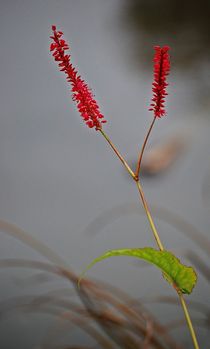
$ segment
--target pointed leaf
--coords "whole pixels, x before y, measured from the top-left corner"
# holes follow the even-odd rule
[[[108,251],[99,257],[93,260],[89,266],[85,270],[82,274],[79,280],[78,285],[87,271],[94,265],[104,259],[115,256],[127,256],[139,258],[144,260],[154,265],[162,270],[165,279],[177,289],[183,293],[190,294],[195,286],[197,280],[197,276],[193,268],[181,264],[178,258],[174,256],[171,252],[167,251],[161,251],[148,247],[143,248],[138,248],[126,249],[112,250]]]

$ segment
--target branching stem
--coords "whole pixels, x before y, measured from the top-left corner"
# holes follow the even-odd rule
[[[163,252],[164,248],[154,223],[153,219],[151,215],[150,210],[145,197],[141,184],[139,180],[139,175],[141,163],[145,148],[156,118],[154,118],[151,124],[146,136],[138,159],[137,168],[135,174],[122,156],[106,134],[102,129],[99,130],[100,132],[109,144],[126,169],[136,183],[142,202],[149,222],[154,236],[159,249]],[[200,349],[198,343],[194,329],[186,303],[182,293],[177,289],[175,288],[180,300],[180,302],[184,312],[186,320],[191,336],[195,349]]]

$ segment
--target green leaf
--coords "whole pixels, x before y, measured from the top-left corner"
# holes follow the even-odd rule
[[[115,256],[127,256],[139,258],[144,260],[154,265],[162,270],[164,278],[177,289],[183,293],[187,294],[191,293],[195,285],[197,280],[197,276],[193,268],[181,264],[178,258],[174,256],[171,252],[165,251],[161,251],[148,247],[143,248],[138,248],[126,249],[112,250],[108,251],[99,257],[95,259],[90,263],[82,274],[78,282],[78,285],[85,274],[92,266],[104,259]]]

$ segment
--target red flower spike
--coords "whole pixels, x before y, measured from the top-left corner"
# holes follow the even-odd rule
[[[153,96],[149,111],[153,111],[155,117],[159,117],[160,118],[166,114],[165,107],[164,107],[166,92],[166,88],[168,85],[167,81],[166,83],[166,78],[170,71],[170,59],[168,51],[169,51],[169,47],[167,46],[162,47],[158,46],[154,46],[155,53],[154,58],[154,81],[152,85]]]
[[[99,107],[97,103],[94,99],[91,91],[87,84],[81,78],[76,70],[72,65],[70,58],[71,56],[64,52],[70,48],[63,38],[61,39],[63,35],[62,31],[57,31],[55,25],[52,26],[53,36],[50,37],[53,41],[50,46],[50,50],[55,61],[57,61],[61,72],[62,71],[65,72],[67,81],[71,84],[72,99],[76,102],[79,111],[82,117],[86,124],[90,128],[94,128],[98,130],[102,129],[102,124],[107,122],[105,121],[103,116],[100,112]]]

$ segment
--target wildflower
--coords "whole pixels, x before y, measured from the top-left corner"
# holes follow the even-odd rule
[[[62,31],[57,31],[56,26],[52,25],[53,36],[50,37],[53,41],[50,46],[50,51],[51,51],[55,61],[58,62],[58,66],[60,67],[60,71],[63,71],[66,75],[67,80],[71,85],[72,98],[76,103],[79,111],[82,117],[86,124],[90,128],[94,128],[94,126],[96,130],[102,130],[102,124],[105,123],[104,116],[100,112],[99,107],[93,96],[91,91],[87,84],[81,78],[76,70],[73,66],[71,62],[71,55],[67,54],[64,52],[70,48],[64,39],[62,39],[63,35]]]
[[[155,46],[154,48],[155,52],[154,57],[154,81],[152,85],[154,87],[152,88],[153,94],[152,103],[150,104],[150,108],[149,110],[154,112],[154,116],[159,118],[165,115],[166,111],[164,106],[165,98],[165,96],[169,94],[166,92],[166,88],[168,85],[167,81],[166,83],[166,78],[169,73],[170,69],[170,61],[168,52],[170,47],[166,46],[165,46],[161,48],[160,46]]]

